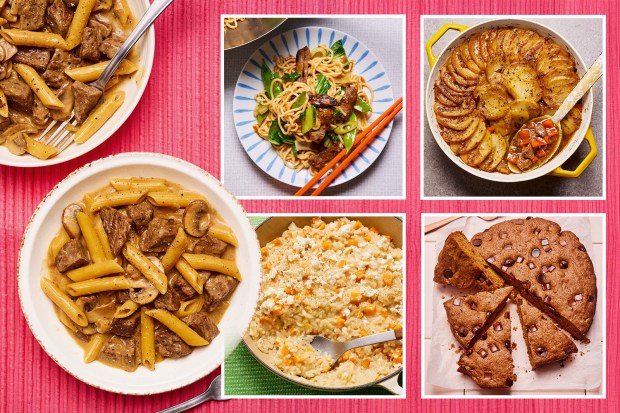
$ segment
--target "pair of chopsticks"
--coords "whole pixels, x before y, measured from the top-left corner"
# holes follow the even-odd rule
[[[315,196],[320,195],[325,188],[335,179],[339,176],[342,172],[359,154],[363,150],[370,144],[393,119],[403,107],[402,97],[397,100],[380,116],[367,128],[358,136],[352,150],[347,158],[347,152],[345,148],[307,182],[303,187],[294,194],[296,196],[302,196],[309,190],[329,171],[344,158],[345,158],[323,181],[310,195]]]

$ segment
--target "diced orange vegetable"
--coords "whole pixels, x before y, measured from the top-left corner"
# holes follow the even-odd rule
[[[560,133],[559,132],[557,128],[553,127],[548,129],[547,130],[547,134],[549,137],[556,136]]]
[[[353,229],[356,230],[362,228],[363,225],[358,219],[353,226]]]
[[[519,132],[519,137],[523,139],[528,138],[529,140],[529,130],[527,129],[521,129]]]
[[[354,238],[351,238],[347,240],[347,244],[350,246],[358,246],[358,240]]]
[[[325,251],[330,248],[331,248],[332,244],[332,242],[328,240],[326,240],[321,243],[322,250]]]
[[[393,275],[388,273],[384,273],[382,277],[383,283],[386,286],[391,286],[393,283],[394,277]]]
[[[284,289],[285,292],[290,295],[294,295],[296,292],[296,290],[291,286],[286,286]]]
[[[363,311],[366,316],[372,316],[376,314],[376,312],[377,308],[375,304],[369,304],[365,306],[364,306],[362,311]]]
[[[403,360],[402,356],[403,355],[399,356],[393,358],[393,362],[396,364],[402,364]]]
[[[362,281],[361,280],[365,278],[365,273],[361,270],[357,270],[355,273],[357,283],[358,282]]]
[[[362,318],[363,316],[363,312],[362,310],[358,308],[359,309],[354,310],[354,316],[358,318]]]
[[[338,266],[339,268],[343,268],[345,266],[346,262],[345,260],[341,260],[340,262],[339,260]]]
[[[363,237],[365,241],[370,242],[372,238],[370,235],[364,235],[364,237]]]
[[[360,364],[361,364],[361,366],[365,368],[369,368],[370,366],[371,360],[368,358],[366,358],[362,360]]]
[[[280,350],[283,355],[286,355],[290,353],[290,351],[287,345],[286,344],[282,346]]]
[[[491,125],[488,129],[489,132],[492,133],[493,133],[495,129],[493,125]]]
[[[345,319],[341,317],[337,317],[335,322],[336,326],[340,328],[344,327],[346,319],[345,321]]]
[[[389,315],[389,310],[387,308],[383,307],[380,310],[380,312],[381,316],[386,317]]]
[[[282,243],[281,238],[277,238],[272,241],[273,245],[279,246],[283,244]]]
[[[372,227],[371,226],[370,231],[375,233],[378,234],[379,232],[375,227]]]
[[[363,296],[362,296],[361,292],[358,292],[354,291],[350,293],[350,302],[354,304],[359,304],[362,300]]]
[[[269,255],[269,251],[266,247],[262,247],[264,248],[261,248],[261,255],[263,256],[267,256]]]
[[[284,309],[282,305],[278,304],[275,304],[271,312],[271,314],[275,316],[279,316],[283,314],[284,313]]]
[[[507,161],[513,164],[516,164],[517,162],[517,156],[515,154],[511,153],[510,152],[507,156]]]
[[[534,139],[536,140],[531,141],[531,144],[532,148],[537,148],[541,145],[538,139]]]
[[[350,356],[350,351],[348,351],[344,353],[340,358],[341,361],[345,361],[349,360]]]
[[[537,156],[540,157],[544,157],[546,154],[545,150],[542,148],[540,148],[536,153]]]
[[[543,123],[543,126],[547,127],[545,128],[550,128],[555,126],[553,122],[553,120],[548,118],[549,119],[545,119],[542,123]]]

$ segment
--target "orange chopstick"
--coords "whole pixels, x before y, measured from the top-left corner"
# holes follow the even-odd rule
[[[329,175],[326,179],[311,195],[315,196],[320,194],[324,188],[330,184],[355,157],[358,153],[370,143],[385,127],[402,108],[402,97],[397,100],[367,128],[357,137],[351,156],[344,161],[347,164],[340,169],[340,166]],[[345,148],[338,154],[316,174],[299,190],[293,195],[297,196],[301,196],[309,190],[330,170],[343,158],[348,154]],[[382,122],[387,118],[390,118],[386,122]],[[368,135],[369,139],[365,140]]]

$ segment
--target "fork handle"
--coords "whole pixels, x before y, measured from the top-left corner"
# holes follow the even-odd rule
[[[352,340],[346,343],[345,350],[346,351],[359,347],[371,345],[385,342],[395,340],[402,339],[402,327],[394,330],[386,332],[371,335]]]
[[[154,0],[153,2],[136,26],[103,71],[93,86],[98,87],[102,90],[114,74],[120,64],[130,51],[135,44],[165,9],[171,4],[173,0]]]

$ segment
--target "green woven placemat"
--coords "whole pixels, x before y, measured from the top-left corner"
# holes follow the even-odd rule
[[[392,395],[386,389],[376,386],[367,388],[362,390],[342,392],[325,392],[306,388],[292,383],[274,374],[254,358],[242,341],[224,362],[224,393],[228,396],[288,395],[369,395]],[[249,216],[249,220],[255,227],[268,218],[263,216]]]

